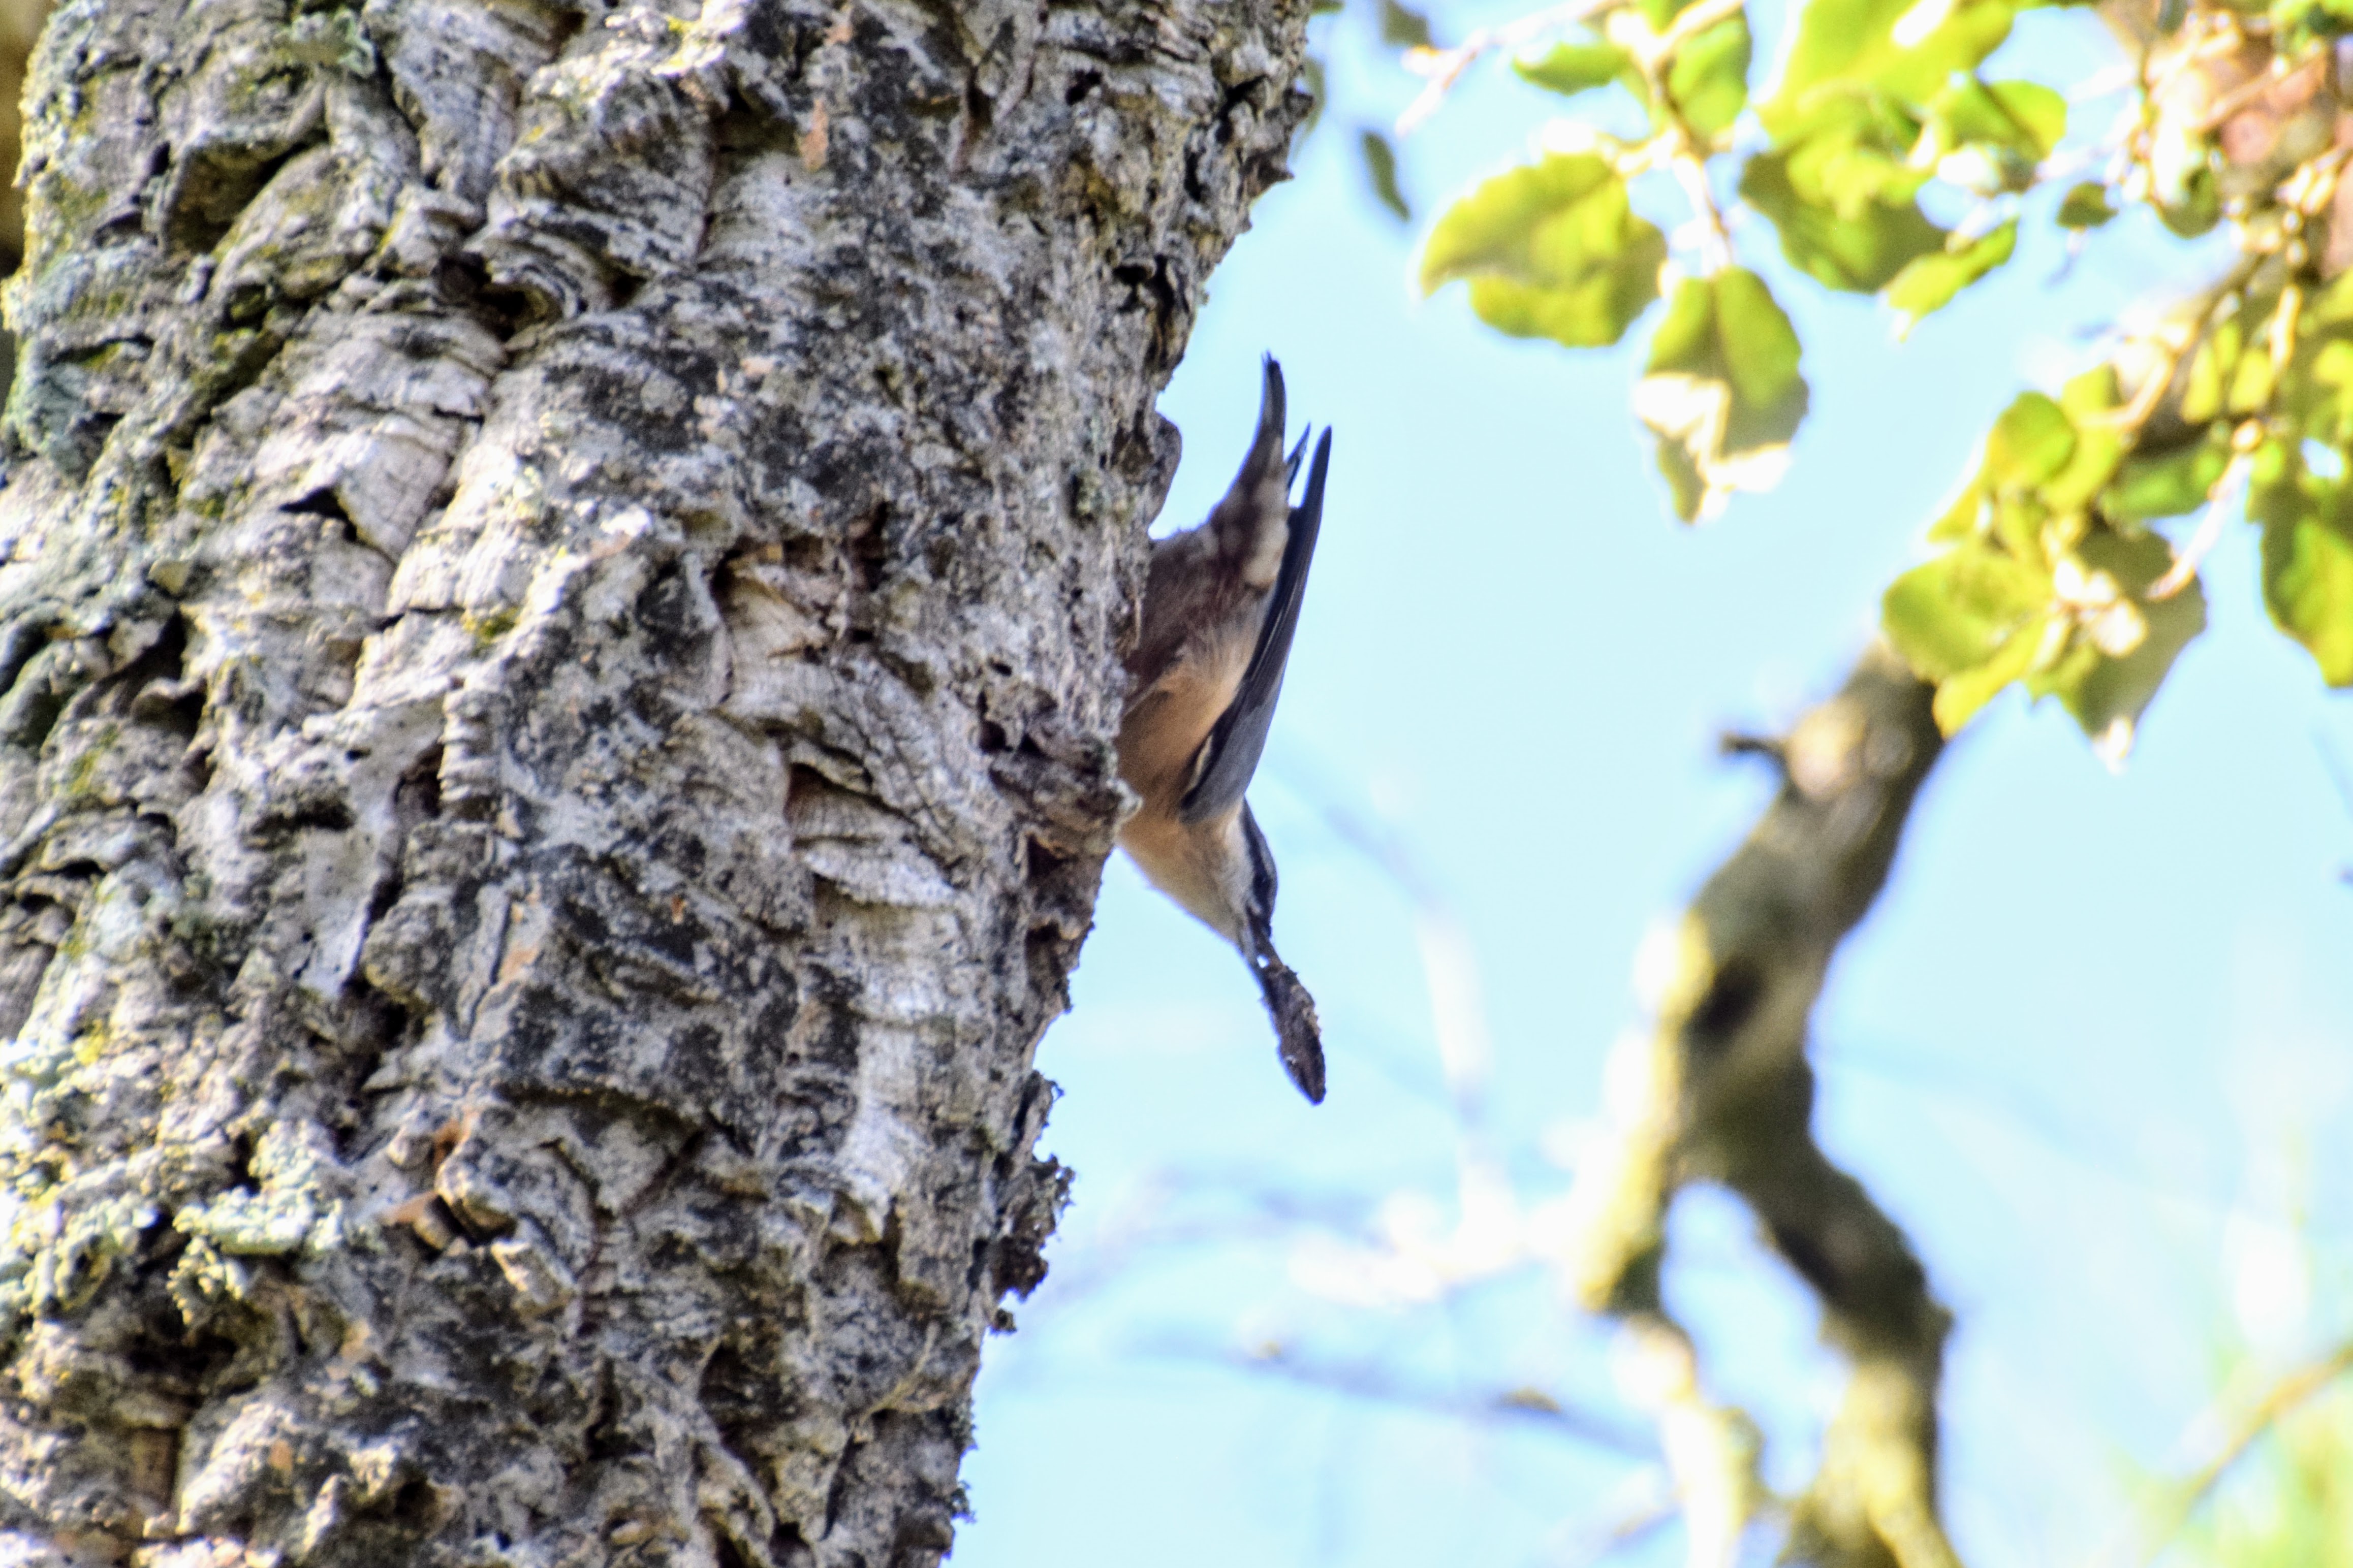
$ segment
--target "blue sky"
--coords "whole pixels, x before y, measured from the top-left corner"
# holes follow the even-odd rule
[[[1260,353],[1282,359],[1294,416],[1336,430],[1327,520],[1280,718],[1252,798],[1283,869],[1277,937],[1322,1004],[1331,1099],[1311,1110],[1283,1079],[1254,988],[1234,955],[1114,859],[1072,994],[1039,1060],[1065,1090],[1044,1145],[1079,1173],[1048,1281],[986,1359],[957,1568],[1558,1563],[1639,1500],[1641,1464],[1528,1422],[1471,1422],[1226,1364],[1271,1338],[1367,1384],[1427,1402],[1523,1384],[1618,1416],[1603,1329],[1563,1310],[1538,1278],[1506,1279],[1439,1308],[1355,1310],[1301,1286],[1299,1224],[1451,1195],[1453,1152],[1409,901],[1328,824],[1333,807],[1383,826],[1443,891],[1475,951],[1495,1058],[1493,1136],[1525,1192],[1559,1190],[1611,1038],[1631,1022],[1634,948],[1746,831],[1771,781],[1713,754],[1719,729],[1776,727],[1837,680],[1994,411],[2089,360],[2092,329],[2204,264],[2149,223],[2118,222],[2065,275],[2046,240],[1897,345],[1883,309],[1789,282],[1761,225],[1735,237],[1799,322],[1814,402],[1785,484],[1695,531],[1672,521],[1626,401],[1639,348],[1580,354],[1493,335],[1451,293],[1422,302],[1409,285],[1414,230],[1381,214],[1354,168],[1354,127],[1393,116],[1413,84],[1344,37],[1335,109],[1222,268],[1165,406],[1187,440],[1165,524],[1196,521],[1229,479],[1253,416]],[[2327,759],[2353,773],[2353,710],[2263,617],[2250,533],[2236,529],[2209,565],[2211,627],[2178,665],[2121,776],[2105,772],[2061,711],[2005,698],[1974,724],[1931,780],[1887,897],[1841,956],[1817,1020],[1820,1138],[1906,1226],[1958,1325],[1950,1353],[1945,1483],[1957,1543],[1975,1566],[2079,1562],[2121,1519],[2135,1467],[2162,1466],[2241,1338],[2276,1360],[2353,1330],[2353,1159],[2345,1140],[2353,1090],[2353,811]],[[1670,1296],[1707,1345],[1716,1391],[1751,1405],[1767,1429],[1771,1479],[1801,1479],[1837,1367],[1814,1343],[1811,1310],[1728,1198],[1700,1192],[1678,1207]],[[1556,100],[1483,71],[1408,147],[1406,181],[1424,223],[1444,195],[1520,157]],[[2103,54],[2083,13],[2038,13],[1999,64],[2054,79]],[[1675,1561],[1671,1528],[1625,1560]],[[2316,1270],[2300,1310],[2295,1258]]]

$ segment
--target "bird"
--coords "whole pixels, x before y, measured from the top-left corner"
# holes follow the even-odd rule
[[[1130,681],[1116,742],[1119,775],[1140,803],[1118,829],[1117,841],[1151,883],[1234,945],[1254,973],[1273,1023],[1282,1067],[1311,1104],[1325,1097],[1325,1065],[1314,999],[1276,952],[1271,930],[1277,889],[1275,859],[1244,797],[1264,747],[1281,690],[1320,525],[1332,438],[1328,427],[1317,442],[1301,502],[1289,501],[1310,436],[1284,453],[1285,395],[1280,365],[1266,356],[1257,430],[1231,487],[1202,523],[1154,542],[1140,610],[1138,635],[1124,665]]]

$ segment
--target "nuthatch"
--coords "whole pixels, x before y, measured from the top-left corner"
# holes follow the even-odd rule
[[[1317,537],[1330,448],[1329,430],[1317,445],[1302,504],[1288,501],[1307,437],[1284,456],[1285,394],[1278,363],[1267,358],[1258,431],[1232,487],[1201,525],[1155,541],[1149,562],[1138,640],[1125,665],[1132,683],[1117,741],[1120,774],[1142,803],[1120,831],[1119,841],[1150,881],[1234,944],[1256,974],[1278,1035],[1281,1058],[1293,1080],[1313,1103],[1324,1097],[1324,1064],[1313,998],[1274,950],[1270,928],[1278,882],[1272,855],[1243,797],[1266,743]]]

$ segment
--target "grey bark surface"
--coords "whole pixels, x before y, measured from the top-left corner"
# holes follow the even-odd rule
[[[1111,744],[1145,542],[1176,454],[1151,402],[1184,344],[1206,275],[1283,166],[1306,0],[980,4],[499,0],[68,0],[35,56],[26,118],[26,262],[6,295],[19,349],[0,503],[0,1563],[892,1564],[933,1563],[950,1542],[981,1340],[1040,1271],[1065,1177],[1031,1151],[1054,1091],[1029,1066],[1085,931],[1119,804]]]

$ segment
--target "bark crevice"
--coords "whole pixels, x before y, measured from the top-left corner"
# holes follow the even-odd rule
[[[0,1021],[15,1026],[1,1069],[4,1549],[40,1562],[89,1543],[167,1568],[235,1551],[290,1563],[929,1563],[948,1545],[980,1340],[1035,1283],[1069,1173],[1030,1152],[1053,1097],[1029,1057],[1066,993],[1120,803],[1110,744],[1122,643],[1176,444],[1151,407],[1216,263],[1294,129],[1303,5],[828,7],[724,0],[617,16],[533,0],[385,0],[321,11],[278,0],[67,5],[36,60],[27,134],[28,249],[6,303],[20,345],[0,521]]]

